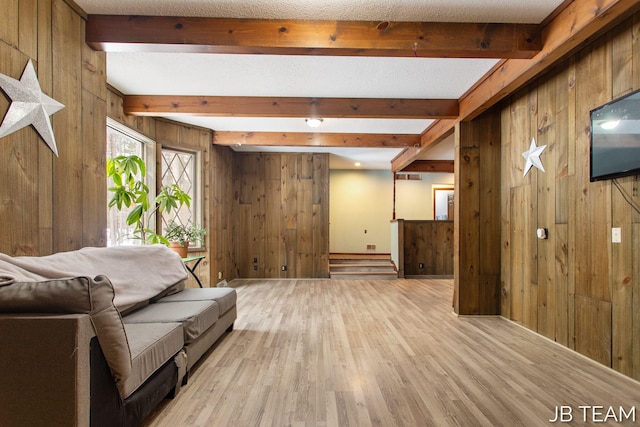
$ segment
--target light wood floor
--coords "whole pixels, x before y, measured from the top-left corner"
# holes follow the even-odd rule
[[[555,415],[556,406],[572,406],[573,425],[585,425],[579,405],[604,406],[605,413],[612,406],[618,415],[620,406],[627,413],[640,403],[640,384],[499,317],[456,317],[451,310],[452,280],[392,280],[376,281],[354,280],[254,280],[232,282],[237,289],[239,314],[234,331],[220,342],[193,371],[189,382],[175,399],[166,401],[147,421],[147,426],[451,426],[546,426]],[[609,417],[609,425],[617,424]],[[627,419],[622,425],[633,424]]]

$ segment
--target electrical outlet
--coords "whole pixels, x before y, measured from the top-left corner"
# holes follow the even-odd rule
[[[222,272],[218,272],[218,279],[222,279],[223,275],[223,274]]]
[[[258,262],[258,258],[253,257],[255,258],[253,258],[253,263],[257,263]]]
[[[256,265],[254,265],[253,268],[253,270],[258,270],[258,266]]]
[[[419,269],[424,269],[424,263],[419,263]]]
[[[282,265],[281,267],[281,271],[287,271],[287,267],[286,265]]]
[[[621,228],[614,227],[613,229],[612,227],[612,243],[621,243]]]

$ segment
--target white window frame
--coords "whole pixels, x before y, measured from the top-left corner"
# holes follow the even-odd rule
[[[156,142],[152,139],[130,128],[111,118],[107,117],[107,132],[111,129],[123,135],[140,143],[142,148],[142,154],[141,158],[146,162],[147,173],[144,179],[145,184],[149,187],[149,200],[152,201],[156,198]],[[132,241],[120,242],[114,238],[112,239],[107,231],[107,246],[115,246],[137,244],[143,244],[143,242]],[[155,215],[152,215],[147,225],[147,227],[155,232],[156,228],[156,224]],[[107,191],[107,203],[111,197],[111,193]],[[111,225],[108,217],[107,222],[107,229]],[[108,158],[111,153],[107,153]],[[111,184],[107,183],[108,187]]]

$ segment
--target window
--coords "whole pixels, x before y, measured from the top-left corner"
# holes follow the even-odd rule
[[[130,129],[113,120],[108,118],[107,123],[107,157],[112,158],[121,155],[137,155],[144,159],[147,166],[147,175],[144,182],[149,186],[151,192],[150,199],[155,198],[155,187],[154,183],[155,172],[154,149],[155,145],[154,141],[141,134]],[[114,207],[107,210],[107,246],[130,245],[132,244],[137,245],[143,244],[139,239],[131,238],[135,227],[127,224],[126,220],[129,210],[125,209],[121,211]],[[108,191],[106,204],[111,197],[111,193]],[[113,187],[113,181],[107,183],[108,188]],[[150,226],[153,227],[154,223],[152,220]]]
[[[166,148],[162,148],[162,186],[176,184],[191,197],[191,206],[184,205],[177,210],[173,210],[169,213],[163,212],[162,225],[164,228],[169,222],[174,221],[183,225],[192,224],[197,225],[201,225],[201,200],[199,180],[200,158],[200,152],[186,151]],[[190,247],[202,247],[204,242],[191,242]]]

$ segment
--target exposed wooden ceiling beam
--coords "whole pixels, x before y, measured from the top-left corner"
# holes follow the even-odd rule
[[[400,148],[420,145],[420,135],[395,134],[372,134],[316,133],[268,132],[248,132],[214,131],[213,144],[230,146],[241,145],[270,146],[294,146],[307,147],[316,146],[354,148],[364,147],[371,148]]]
[[[453,134],[455,125],[458,120],[437,120],[421,135],[420,144],[416,147],[406,149],[392,160],[392,171],[398,171],[402,170],[418,159],[420,155],[424,152],[426,148],[443,140],[447,137]]]
[[[412,172],[433,173],[437,172],[454,173],[454,160],[416,160],[402,170],[402,172]]]
[[[202,96],[139,95],[126,95],[123,104],[125,114],[141,116],[153,116],[157,117],[183,115],[236,117],[288,117],[351,118],[395,118],[414,119],[453,118],[458,116],[458,101],[449,99],[407,99],[331,98],[259,97]]]
[[[473,119],[555,64],[588,40],[609,28],[614,24],[640,10],[640,3],[636,0],[583,0],[572,2],[542,29],[544,44],[542,51],[529,60],[508,59],[498,67],[473,90],[460,99],[460,116],[454,120],[437,120],[422,135],[421,146],[402,153],[392,161],[392,171],[399,171],[418,158],[422,151],[430,145],[443,139],[459,121]]]
[[[501,58],[531,58],[542,48],[539,26],[530,24],[420,22],[280,20],[147,16],[103,15],[89,15],[86,28],[86,41],[93,49],[106,51],[265,54],[353,56]]]

